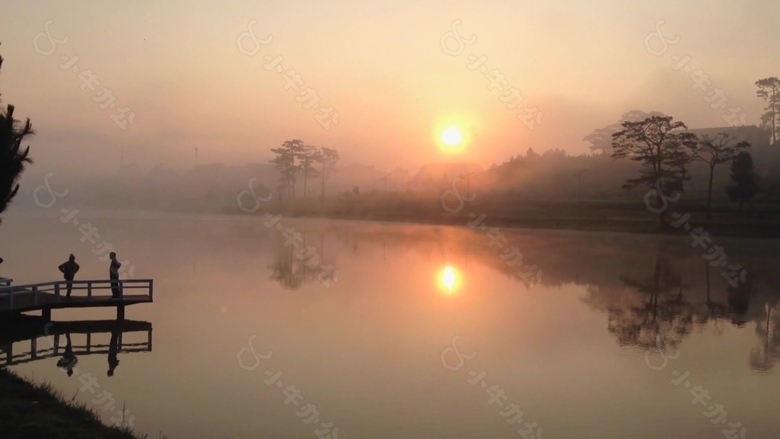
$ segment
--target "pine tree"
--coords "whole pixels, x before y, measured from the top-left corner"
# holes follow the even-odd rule
[[[0,109],[0,213],[4,212],[19,190],[18,180],[27,164],[31,164],[32,160],[29,156],[29,145],[22,151],[21,146],[24,139],[34,134],[30,120],[26,119],[24,123],[14,119],[14,105],[7,105],[6,109]],[[4,59],[0,55],[0,68]]]

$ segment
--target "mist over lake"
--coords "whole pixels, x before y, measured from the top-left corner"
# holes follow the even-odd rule
[[[137,213],[133,219],[106,211],[84,212],[83,219],[111,232],[115,247],[137,263],[135,277],[155,274],[155,304],[127,308],[127,319],[153,322],[152,352],[120,353],[114,377],[106,377],[106,355],[80,355],[78,374],[89,373],[135,416],[136,429],[165,432],[169,437],[306,437],[320,427],[299,416],[307,402],[316,405],[322,423],[332,422],[340,435],[383,437],[508,437],[523,424],[510,425],[502,414],[513,402],[523,411],[523,422],[536,422],[547,437],[576,438],[585,430],[596,436],[642,437],[659,436],[714,437],[723,429],[690,402],[693,397],[672,372],[689,372],[690,387],[701,386],[728,412],[728,420],[748,427],[751,437],[772,437],[778,426],[773,420],[780,383],[776,368],[780,355],[776,267],[780,254],[770,240],[731,238],[718,241],[752,273],[751,286],[736,291],[723,276],[709,264],[687,238],[580,232],[505,230],[507,243],[522,249],[523,259],[543,269],[541,279],[529,288],[483,231],[469,228],[340,221],[280,219],[303,234],[306,245],[317,246],[323,264],[333,264],[339,276],[326,287],[281,232],[254,218],[227,216],[184,216]],[[44,277],[68,249],[78,249],[85,277],[103,268],[75,228],[51,215],[38,214],[5,219],[0,249],[17,248],[16,257],[3,266],[20,284]],[[75,376],[69,377],[57,368],[55,357],[13,367],[20,374],[50,381],[67,396],[89,404],[95,398]],[[111,311],[54,310],[53,319],[112,318]],[[305,399],[285,404],[288,385],[295,385]],[[456,279],[447,286],[442,280],[446,267],[452,267]],[[282,388],[264,382],[281,370]],[[504,391],[506,398],[489,403],[491,389]],[[127,333],[122,342],[145,341],[145,335]],[[29,341],[14,344],[15,354],[29,348]]]

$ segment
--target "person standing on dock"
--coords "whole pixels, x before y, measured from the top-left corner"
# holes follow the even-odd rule
[[[67,282],[67,289],[66,298],[70,298],[72,289],[72,281],[74,280],[75,274],[79,271],[80,267],[75,261],[75,256],[71,253],[68,260],[57,268],[64,274],[64,278]]]
[[[121,295],[121,287],[119,281],[119,268],[121,267],[121,263],[117,260],[115,252],[110,252],[110,268],[109,272],[111,281],[112,295],[112,299],[119,299]]]

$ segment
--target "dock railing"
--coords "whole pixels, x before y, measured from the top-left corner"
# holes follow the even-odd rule
[[[69,281],[63,280],[43,283],[22,285],[10,285],[0,286],[0,304],[6,300],[8,305],[1,308],[6,311],[23,310],[31,307],[35,308],[63,304],[71,302],[65,297],[69,283],[72,291],[70,299],[75,303],[84,304],[114,302],[120,304],[125,301],[125,296],[133,294],[134,298],[140,298],[153,302],[153,279],[137,279],[109,280],[103,279],[101,280],[77,280]],[[118,287],[120,297],[113,299],[112,288]]]

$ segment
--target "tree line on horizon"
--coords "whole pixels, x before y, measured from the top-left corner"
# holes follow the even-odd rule
[[[683,192],[685,181],[690,180],[689,165],[697,161],[707,164],[709,172],[705,218],[709,221],[712,217],[711,211],[713,182],[716,167],[730,162],[730,181],[725,191],[732,201],[738,202],[741,210],[759,191],[758,176],[755,170],[752,155],[747,151],[752,145],[745,141],[735,143],[735,138],[726,132],[699,136],[689,131],[685,123],[658,112],[645,113],[640,111],[633,111],[624,114],[617,124],[598,129],[582,139],[591,142],[591,149],[606,152],[605,142],[613,148],[610,156],[614,159],[628,159],[641,164],[639,176],[627,179],[623,186],[627,189],[643,186],[655,189],[657,207],[664,205],[666,199]],[[772,145],[776,143],[780,128],[778,121],[780,114],[780,78],[770,77],[755,81],[757,97],[764,99],[768,104],[761,118],[761,128],[769,133]],[[662,227],[665,223],[665,208],[658,213]]]
[[[739,203],[740,207],[749,202],[758,191],[758,178],[753,165],[752,156],[746,151],[752,145],[745,141],[734,144],[734,137],[727,133],[721,133],[714,137],[707,135],[699,136],[686,130],[687,126],[682,121],[674,121],[673,117],[653,115],[643,120],[635,122],[627,121],[622,124],[623,129],[613,134],[613,151],[611,155],[612,159],[628,159],[641,163],[641,168],[637,177],[627,179],[623,186],[628,189],[641,186],[654,189],[656,193],[656,205],[659,209],[659,221],[665,225],[665,209],[661,209],[669,198],[674,198],[676,194],[684,192],[684,182],[691,179],[688,166],[695,161],[701,161],[709,167],[709,173],[705,219],[711,219],[711,207],[713,180],[716,166],[731,162],[731,181],[725,190],[732,200]]]

